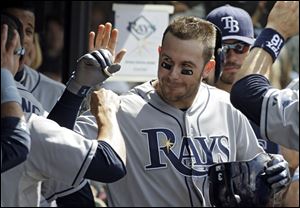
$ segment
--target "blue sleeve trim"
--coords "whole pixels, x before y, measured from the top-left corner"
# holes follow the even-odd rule
[[[38,86],[40,82],[41,77],[40,73],[36,73],[38,74],[38,79],[35,86],[34,86],[30,92],[33,93],[33,92]]]
[[[114,182],[120,179],[126,175],[126,170],[125,166],[123,162],[118,155],[109,144],[103,141],[98,141],[98,145],[96,153],[89,166],[86,173],[85,174],[85,178],[105,183],[109,183]]]
[[[266,93],[271,87],[271,86],[267,78],[262,75],[258,74],[252,74],[247,76],[236,82],[233,86],[231,91],[230,96],[231,103],[245,115],[259,126],[260,126],[261,109],[263,100]]]

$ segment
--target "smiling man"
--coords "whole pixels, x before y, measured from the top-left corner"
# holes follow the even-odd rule
[[[159,52],[158,76],[156,80],[151,80],[134,88],[127,93],[120,96],[120,106],[117,117],[126,144],[127,162],[127,175],[118,182],[107,184],[109,206],[144,207],[171,206],[210,206],[207,174],[209,166],[217,163],[244,160],[249,160],[264,151],[259,145],[252,129],[246,117],[234,108],[230,103],[229,94],[214,87],[202,83],[203,78],[206,78],[215,65],[214,54],[217,33],[215,27],[210,22],[194,17],[178,17],[165,30]],[[96,122],[88,111],[77,119],[75,130],[90,138],[97,133]],[[285,171],[275,168],[271,175],[278,177],[284,185],[287,176]],[[278,166],[287,165],[284,161],[278,161]]]

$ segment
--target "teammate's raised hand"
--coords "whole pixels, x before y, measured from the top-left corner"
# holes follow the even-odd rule
[[[17,46],[18,38],[19,40],[19,35],[17,31],[15,29],[14,31],[14,35],[12,40],[8,47],[6,47],[7,43],[8,33],[8,27],[5,23],[4,25],[1,25],[1,68],[5,68],[7,69],[14,75],[16,74],[19,66],[19,61],[18,57],[15,56],[14,52]]]
[[[91,88],[95,86],[100,85],[109,77],[121,69],[120,63],[127,50],[123,49],[115,55],[115,50],[118,37],[118,29],[112,29],[111,23],[107,23],[104,25],[99,25],[97,35],[95,40],[95,33],[90,31],[89,38],[89,52],[78,59],[77,67],[67,85],[67,89],[71,92],[78,95],[83,97],[87,95]]]
[[[116,51],[116,46],[118,39],[118,35],[119,31],[116,29],[112,29],[112,24],[108,22],[105,25],[101,24],[98,27],[97,36],[92,30],[89,34],[89,52],[90,52],[101,49],[105,49],[109,51],[112,55],[113,59],[112,63],[120,63],[124,56],[126,52],[126,49],[123,49],[116,54],[115,49]],[[96,35],[96,40],[95,38]]]
[[[277,31],[278,32],[286,39],[299,33],[299,1],[277,1],[273,7],[268,17],[266,28],[271,28]]]

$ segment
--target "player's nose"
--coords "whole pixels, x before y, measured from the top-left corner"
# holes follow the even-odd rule
[[[181,73],[181,71],[180,67],[179,67],[175,65],[176,66],[172,67],[171,71],[170,69],[169,77],[173,79],[178,79]]]

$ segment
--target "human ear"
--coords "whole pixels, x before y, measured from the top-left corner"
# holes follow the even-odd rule
[[[214,68],[215,70],[216,62],[214,59],[210,59],[205,65],[202,72],[202,76],[203,78],[207,78],[210,73]]]
[[[158,48],[158,52],[160,55],[161,51],[161,46],[159,46]]]

